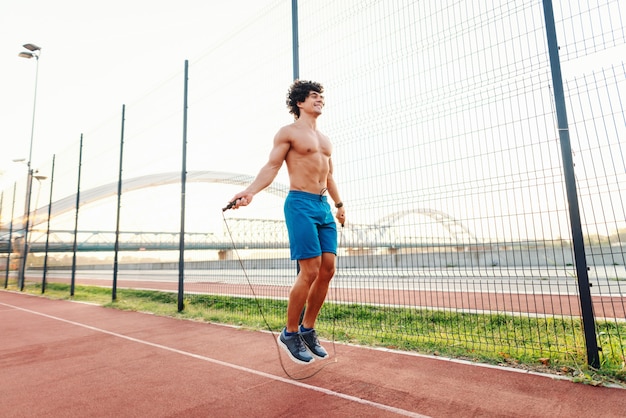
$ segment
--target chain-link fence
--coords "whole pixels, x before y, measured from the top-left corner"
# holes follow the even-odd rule
[[[500,2],[334,1],[299,1],[299,77],[323,82],[327,103],[318,125],[334,142],[334,171],[347,209],[348,223],[339,233],[338,269],[320,319],[320,329],[328,334],[336,326],[348,339],[433,350],[449,349],[511,358],[584,359],[590,344],[598,344],[601,363],[622,368],[626,352],[624,284],[626,280],[624,248],[626,163],[624,158],[626,66],[626,32],[622,18],[626,6],[620,1],[553,2],[564,103],[558,103],[544,5],[552,3],[528,0]],[[221,209],[264,165],[276,129],[290,121],[283,98],[292,77],[292,15],[289,1],[268,1],[259,13],[190,62],[186,207],[185,298],[205,303],[206,309],[240,309],[256,299],[274,327],[284,323],[285,302],[297,268],[290,258],[281,209],[288,181],[284,168],[269,191],[258,195],[251,206],[221,215]],[[149,263],[155,277],[176,285],[180,216],[180,184],[183,80],[182,71],[126,107],[120,227],[127,247],[121,256],[125,275]],[[50,251],[49,268],[68,269],[75,232],[71,227],[78,217],[80,264],[96,265],[109,276],[116,219],[122,112],[84,134],[81,185],[77,185],[79,147],[58,152],[53,182],[36,180],[31,190],[34,209],[29,278],[38,281],[45,247]],[[10,236],[18,236],[26,186],[19,184],[2,192],[2,256],[6,255]],[[571,152],[564,154],[559,112],[566,111]],[[567,158],[571,158],[577,200],[572,202],[567,189]],[[584,329],[585,308],[592,311],[593,341]],[[581,298],[581,280],[589,282],[589,302]],[[576,227],[582,232],[583,261],[576,245]],[[80,214],[74,203],[78,186],[81,191]],[[573,203],[579,211],[581,219],[571,219]],[[261,322],[258,309],[249,309],[249,315]],[[83,269],[76,280],[89,283]],[[50,166],[38,169],[50,177]],[[581,278],[581,262],[589,269]],[[8,262],[6,277],[14,277]],[[53,216],[46,225],[48,208]]]

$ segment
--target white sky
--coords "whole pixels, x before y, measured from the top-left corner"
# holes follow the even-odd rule
[[[122,103],[127,105],[125,159],[125,178],[162,171],[175,171],[180,161],[182,73],[185,58],[190,61],[190,128],[188,170],[226,171],[254,175],[265,161],[276,129],[291,120],[283,104],[291,75],[290,0],[178,1],[113,0],[106,2],[24,0],[3,2],[0,6],[0,156],[0,190],[25,177],[25,167],[10,160],[27,157],[30,137],[36,61],[17,57],[25,42],[42,46],[34,139],[33,168],[48,166],[53,152],[60,158],[55,175],[55,195],[59,198],[73,194],[79,137],[86,134],[83,190],[117,180],[117,159]],[[414,1],[312,0],[301,2],[301,77],[322,81],[326,87],[327,105],[319,126],[335,143],[335,165],[343,179],[342,199],[355,202],[361,219],[374,220],[397,208],[398,196],[409,210],[426,206],[465,219],[489,223],[498,218],[504,226],[475,227],[479,230],[503,229],[526,213],[531,224],[538,205],[553,200],[538,193],[525,198],[526,188],[494,189],[492,195],[480,190],[484,177],[494,181],[540,170],[543,158],[559,159],[550,115],[549,84],[525,78],[533,65],[546,63],[541,4],[527,1],[494,8],[504,17],[491,21],[492,13],[482,12],[470,2],[431,3]],[[624,44],[619,38],[616,47],[594,55],[593,40],[619,29],[620,19],[608,26],[609,9],[603,6],[591,14],[603,17],[591,26],[586,13],[568,12],[573,17],[558,27],[565,80],[623,60]],[[198,210],[198,219],[220,208],[233,193],[225,187],[188,208]],[[545,104],[537,122],[512,110],[519,105],[533,111]],[[545,141],[555,153],[535,156],[530,144]],[[177,197],[174,189],[171,211],[158,211],[165,219],[175,219]],[[537,236],[525,223],[510,235]],[[563,213],[564,200],[558,195],[559,206],[552,206],[541,213]],[[239,38],[237,33],[256,16],[256,25]],[[270,4],[274,9],[271,18],[257,19]],[[516,103],[517,97],[525,91],[528,102]],[[464,184],[481,193],[466,194]],[[260,207],[255,205],[249,216],[258,216]],[[451,192],[442,197],[439,187]],[[508,10],[514,4],[524,10]],[[208,52],[221,47],[219,55]],[[553,221],[554,228],[567,229]],[[284,182],[284,171],[276,180]],[[219,226],[221,215],[212,222]],[[526,140],[526,154],[520,150]]]
[[[19,1],[3,1],[0,6],[0,66],[2,73],[0,80],[0,168],[3,189],[17,177],[25,176],[25,167],[11,161],[18,158],[27,158],[30,140],[35,80],[36,61],[17,57],[24,43],[34,43],[42,48],[39,69],[33,152],[33,168],[46,163],[53,153],[61,153],[69,146],[77,147],[81,133],[91,131],[112,117],[119,127],[121,106],[137,100],[175,74],[182,73],[185,59],[194,60],[220,39],[238,28],[268,2],[249,0],[232,2],[222,1],[179,0],[175,2],[160,0],[112,0],[105,2],[87,2],[79,0],[23,0]]]

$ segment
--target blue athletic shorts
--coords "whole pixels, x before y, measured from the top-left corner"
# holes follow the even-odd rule
[[[324,253],[330,253],[337,254],[337,228],[326,196],[299,191],[290,190],[284,204],[284,211],[290,244],[291,260],[299,260],[317,257]]]

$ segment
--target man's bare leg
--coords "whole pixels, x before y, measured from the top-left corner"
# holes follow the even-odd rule
[[[323,253],[318,275],[317,279],[314,281],[309,290],[306,302],[306,308],[304,317],[302,321],[303,328],[314,328],[316,320],[327,295],[330,282],[335,272],[335,255],[331,253]]]
[[[309,296],[310,291],[318,276],[322,262],[322,256],[308,259],[299,260],[300,268],[297,278],[290,291],[287,312],[287,322],[286,327],[288,332],[297,332],[301,313]]]

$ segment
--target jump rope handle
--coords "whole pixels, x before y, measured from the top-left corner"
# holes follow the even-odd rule
[[[225,212],[225,211],[230,209],[234,207],[238,199],[235,199],[227,204],[223,209],[222,207],[222,211]]]

